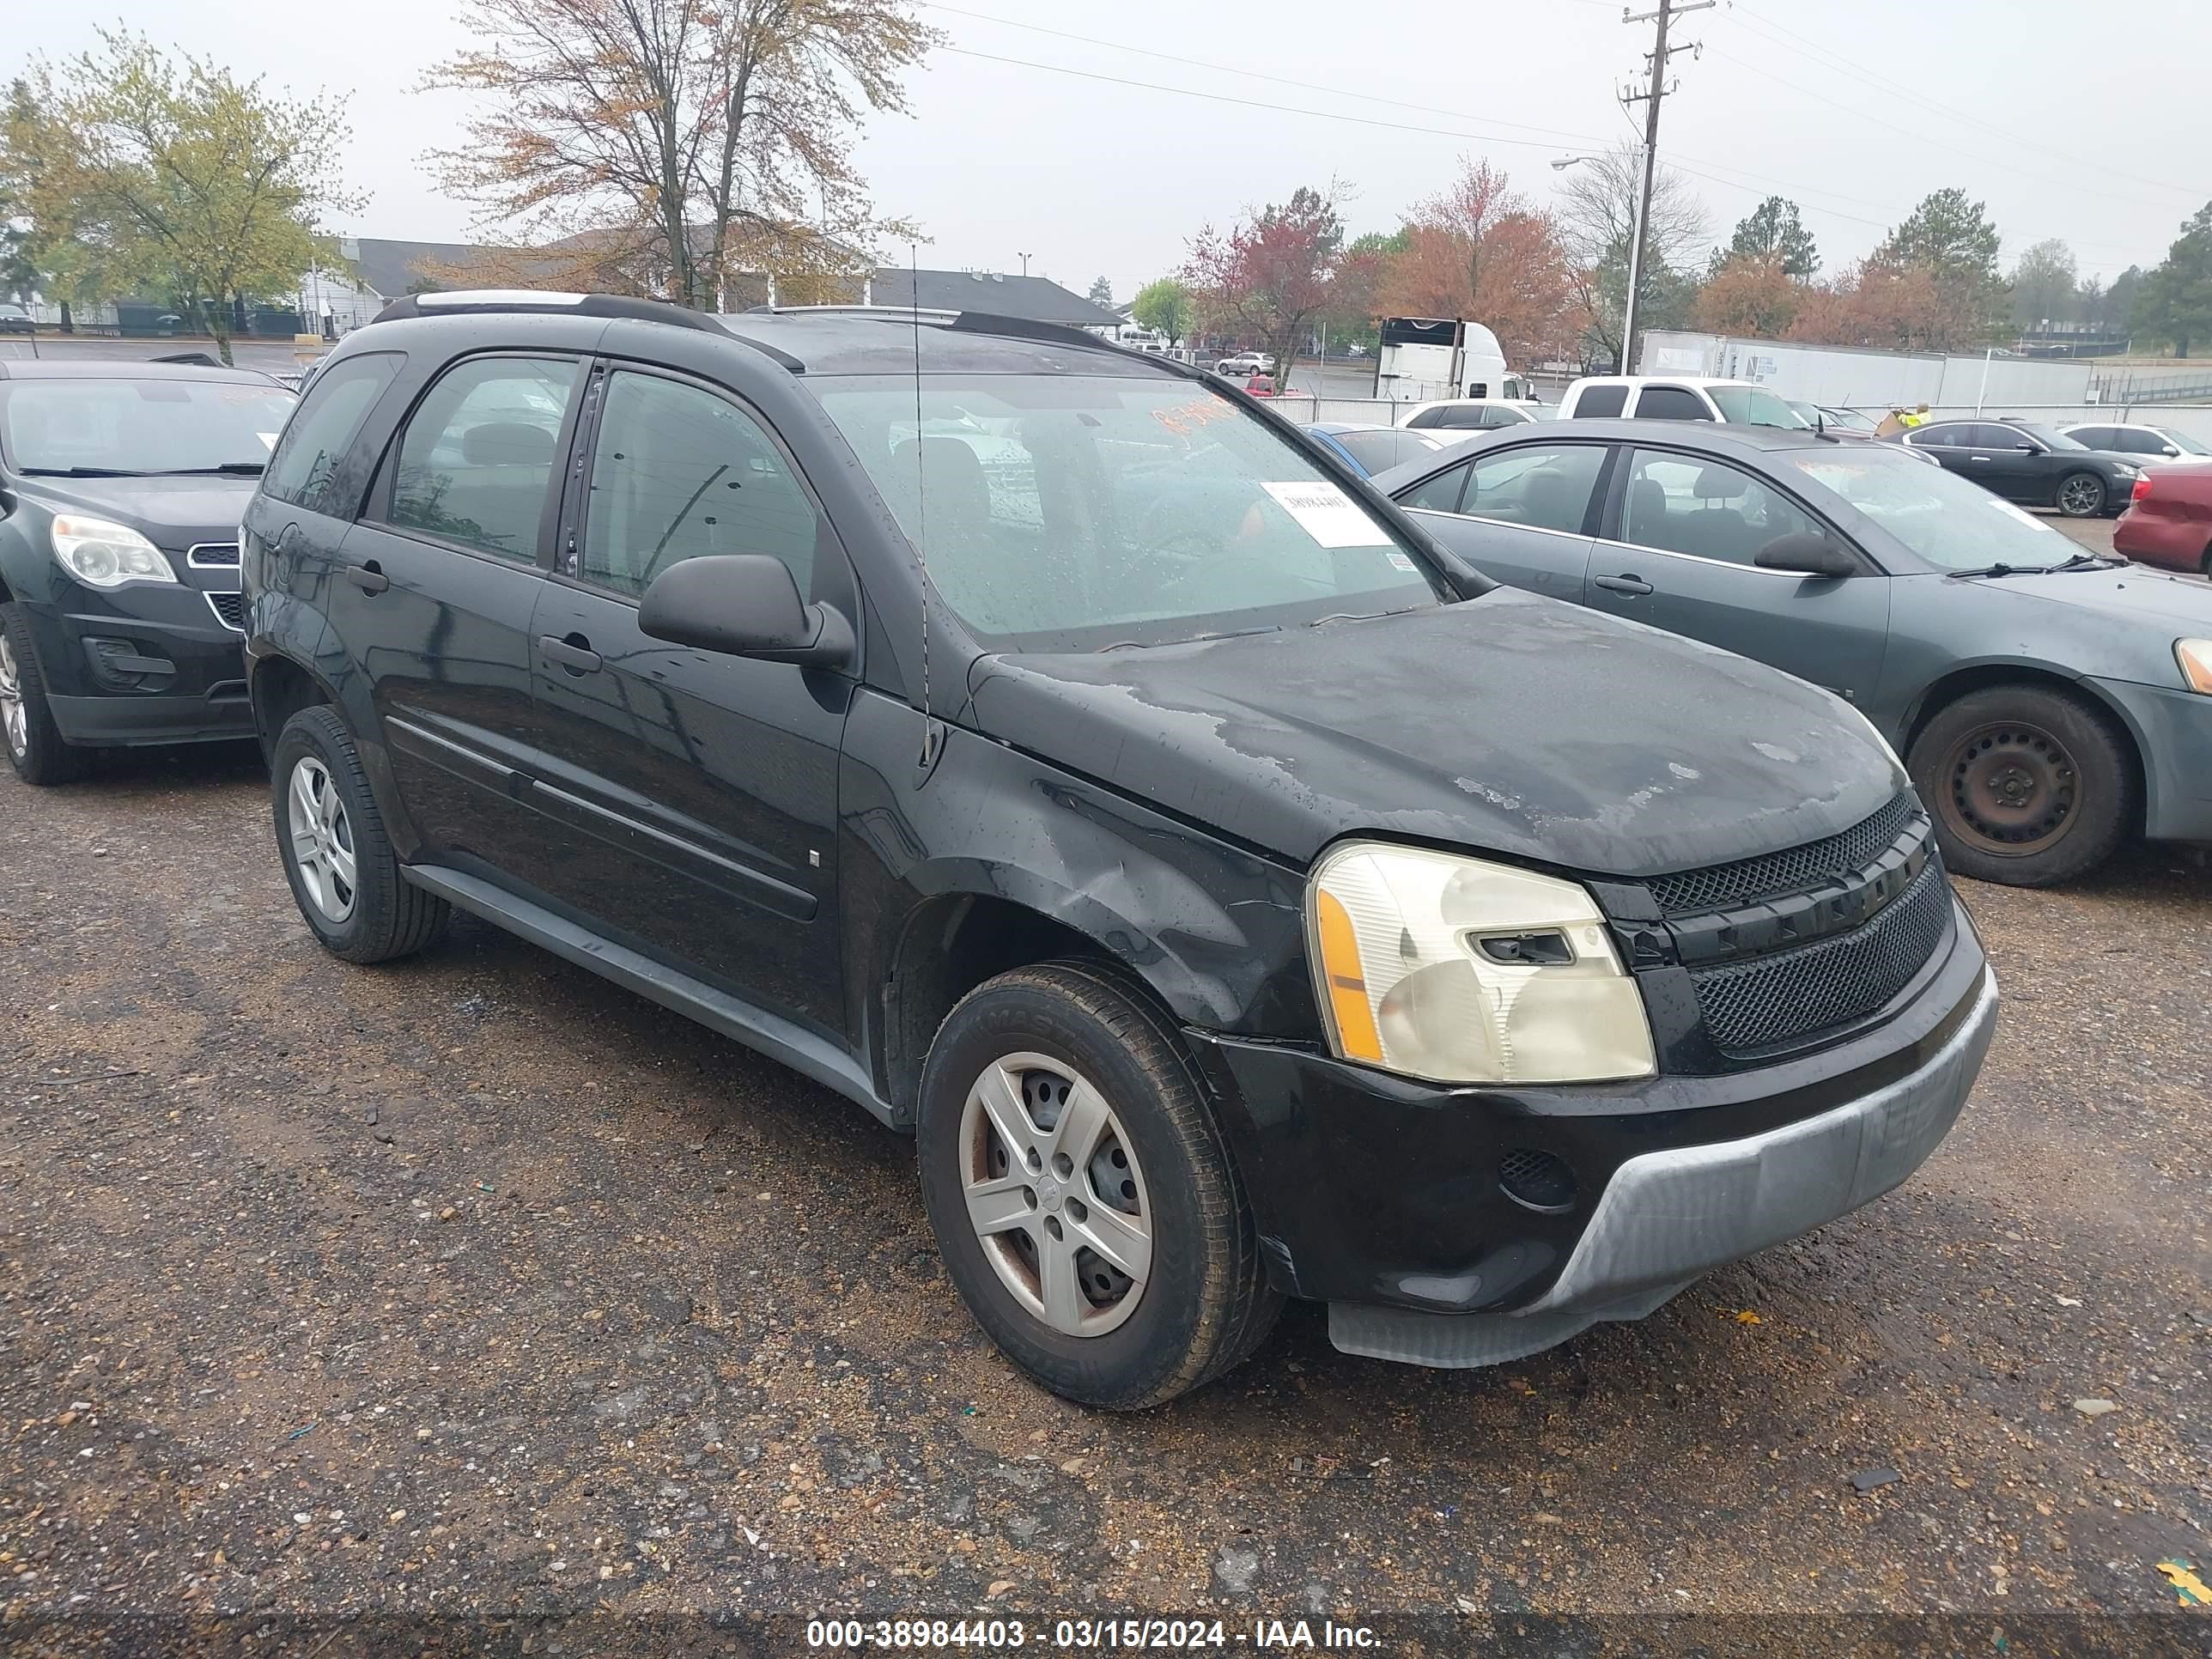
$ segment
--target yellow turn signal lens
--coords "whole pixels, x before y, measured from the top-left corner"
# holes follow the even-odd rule
[[[1322,973],[1340,1051],[1344,1057],[1380,1063],[1384,1055],[1373,1015],[1355,929],[1342,903],[1332,894],[1322,890],[1315,896]]]

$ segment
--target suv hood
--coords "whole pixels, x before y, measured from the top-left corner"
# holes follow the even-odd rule
[[[175,551],[202,542],[235,543],[240,520],[260,480],[252,476],[158,476],[103,478],[67,478],[32,476],[21,480],[23,493],[55,513],[78,513],[123,523],[143,534],[157,546]]]
[[[1795,846],[1839,832],[1875,811],[1905,787],[1905,775],[1867,726],[1830,694],[1767,667],[1692,641],[1516,590],[1502,588],[1467,602],[1375,619],[1152,648],[1079,655],[1006,655],[978,663],[972,708],[982,732],[1301,866],[1346,833],[1381,834],[1450,844],[1603,875],[1643,876],[1698,867]]]

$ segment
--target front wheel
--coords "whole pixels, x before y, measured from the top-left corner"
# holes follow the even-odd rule
[[[1173,1025],[1107,966],[1062,961],[1012,971],[986,983],[959,1003],[935,1037],[924,1070],[917,1139],[923,1199],[950,1278],[975,1317],[1005,1353],[1048,1389],[1082,1404],[1125,1410],[1155,1405],[1212,1380],[1244,1359],[1272,1328],[1281,1298],[1267,1284],[1252,1218],[1230,1150],[1182,1051]]]
[[[2005,684],[1972,692],[1937,712],[1913,741],[1908,766],[1917,787],[1933,813],[1944,859],[1955,873],[2005,884],[2039,887],[2071,879],[2101,864],[2119,845],[2135,821],[2140,785],[2124,739],[2103,715],[2069,693],[2038,686]]]
[[[2107,496],[2106,482],[2096,474],[2084,471],[2069,474],[2060,482],[2056,497],[2057,506],[2064,516],[2075,518],[2097,517],[2105,510]]]
[[[67,744],[52,717],[42,675],[33,650],[29,624],[19,604],[0,605],[0,739],[3,739],[10,763],[23,782],[41,786],[65,782],[82,775],[88,761],[87,752]]]

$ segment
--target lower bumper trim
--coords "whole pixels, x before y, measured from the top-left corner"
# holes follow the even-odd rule
[[[1558,1346],[1603,1321],[1634,1321],[1646,1317],[1694,1282],[1693,1278],[1644,1291],[1599,1308],[1537,1314],[1432,1314],[1401,1308],[1339,1303],[1328,1304],[1328,1333],[1332,1346],[1346,1353],[1441,1369],[1471,1369],[1500,1364]]]

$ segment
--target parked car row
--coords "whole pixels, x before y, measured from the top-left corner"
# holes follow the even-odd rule
[[[459,908],[766,1053],[915,1138],[921,1197],[951,1283],[1006,1355],[1047,1387],[1086,1404],[1139,1407],[1202,1384],[1250,1354],[1288,1297],[1325,1303],[1337,1347],[1421,1364],[1493,1364],[1658,1307],[1704,1273],[1877,1198],[1924,1161],[1959,1115],[1994,1033],[1996,986],[1946,867],[2038,882],[2086,869],[2127,833],[2212,837],[2212,593],[2057,549],[2050,526],[1899,448],[1798,427],[1599,419],[1500,428],[1448,448],[1449,428],[1302,429],[1205,372],[1061,330],[848,310],[708,317],[636,300],[458,294],[405,298],[325,359],[289,421],[264,420],[216,370],[125,374],[52,432],[12,380],[0,423],[15,702],[60,672],[149,676],[102,693],[135,712],[216,701],[169,649],[187,590],[214,611],[237,573],[229,659],[271,765],[273,851],[311,934],[341,959],[369,965],[428,950]],[[220,404],[173,453],[106,427],[182,391]],[[210,517],[242,509],[233,565],[194,563]],[[150,512],[182,475],[227,496]],[[32,778],[56,750],[15,742]]]

